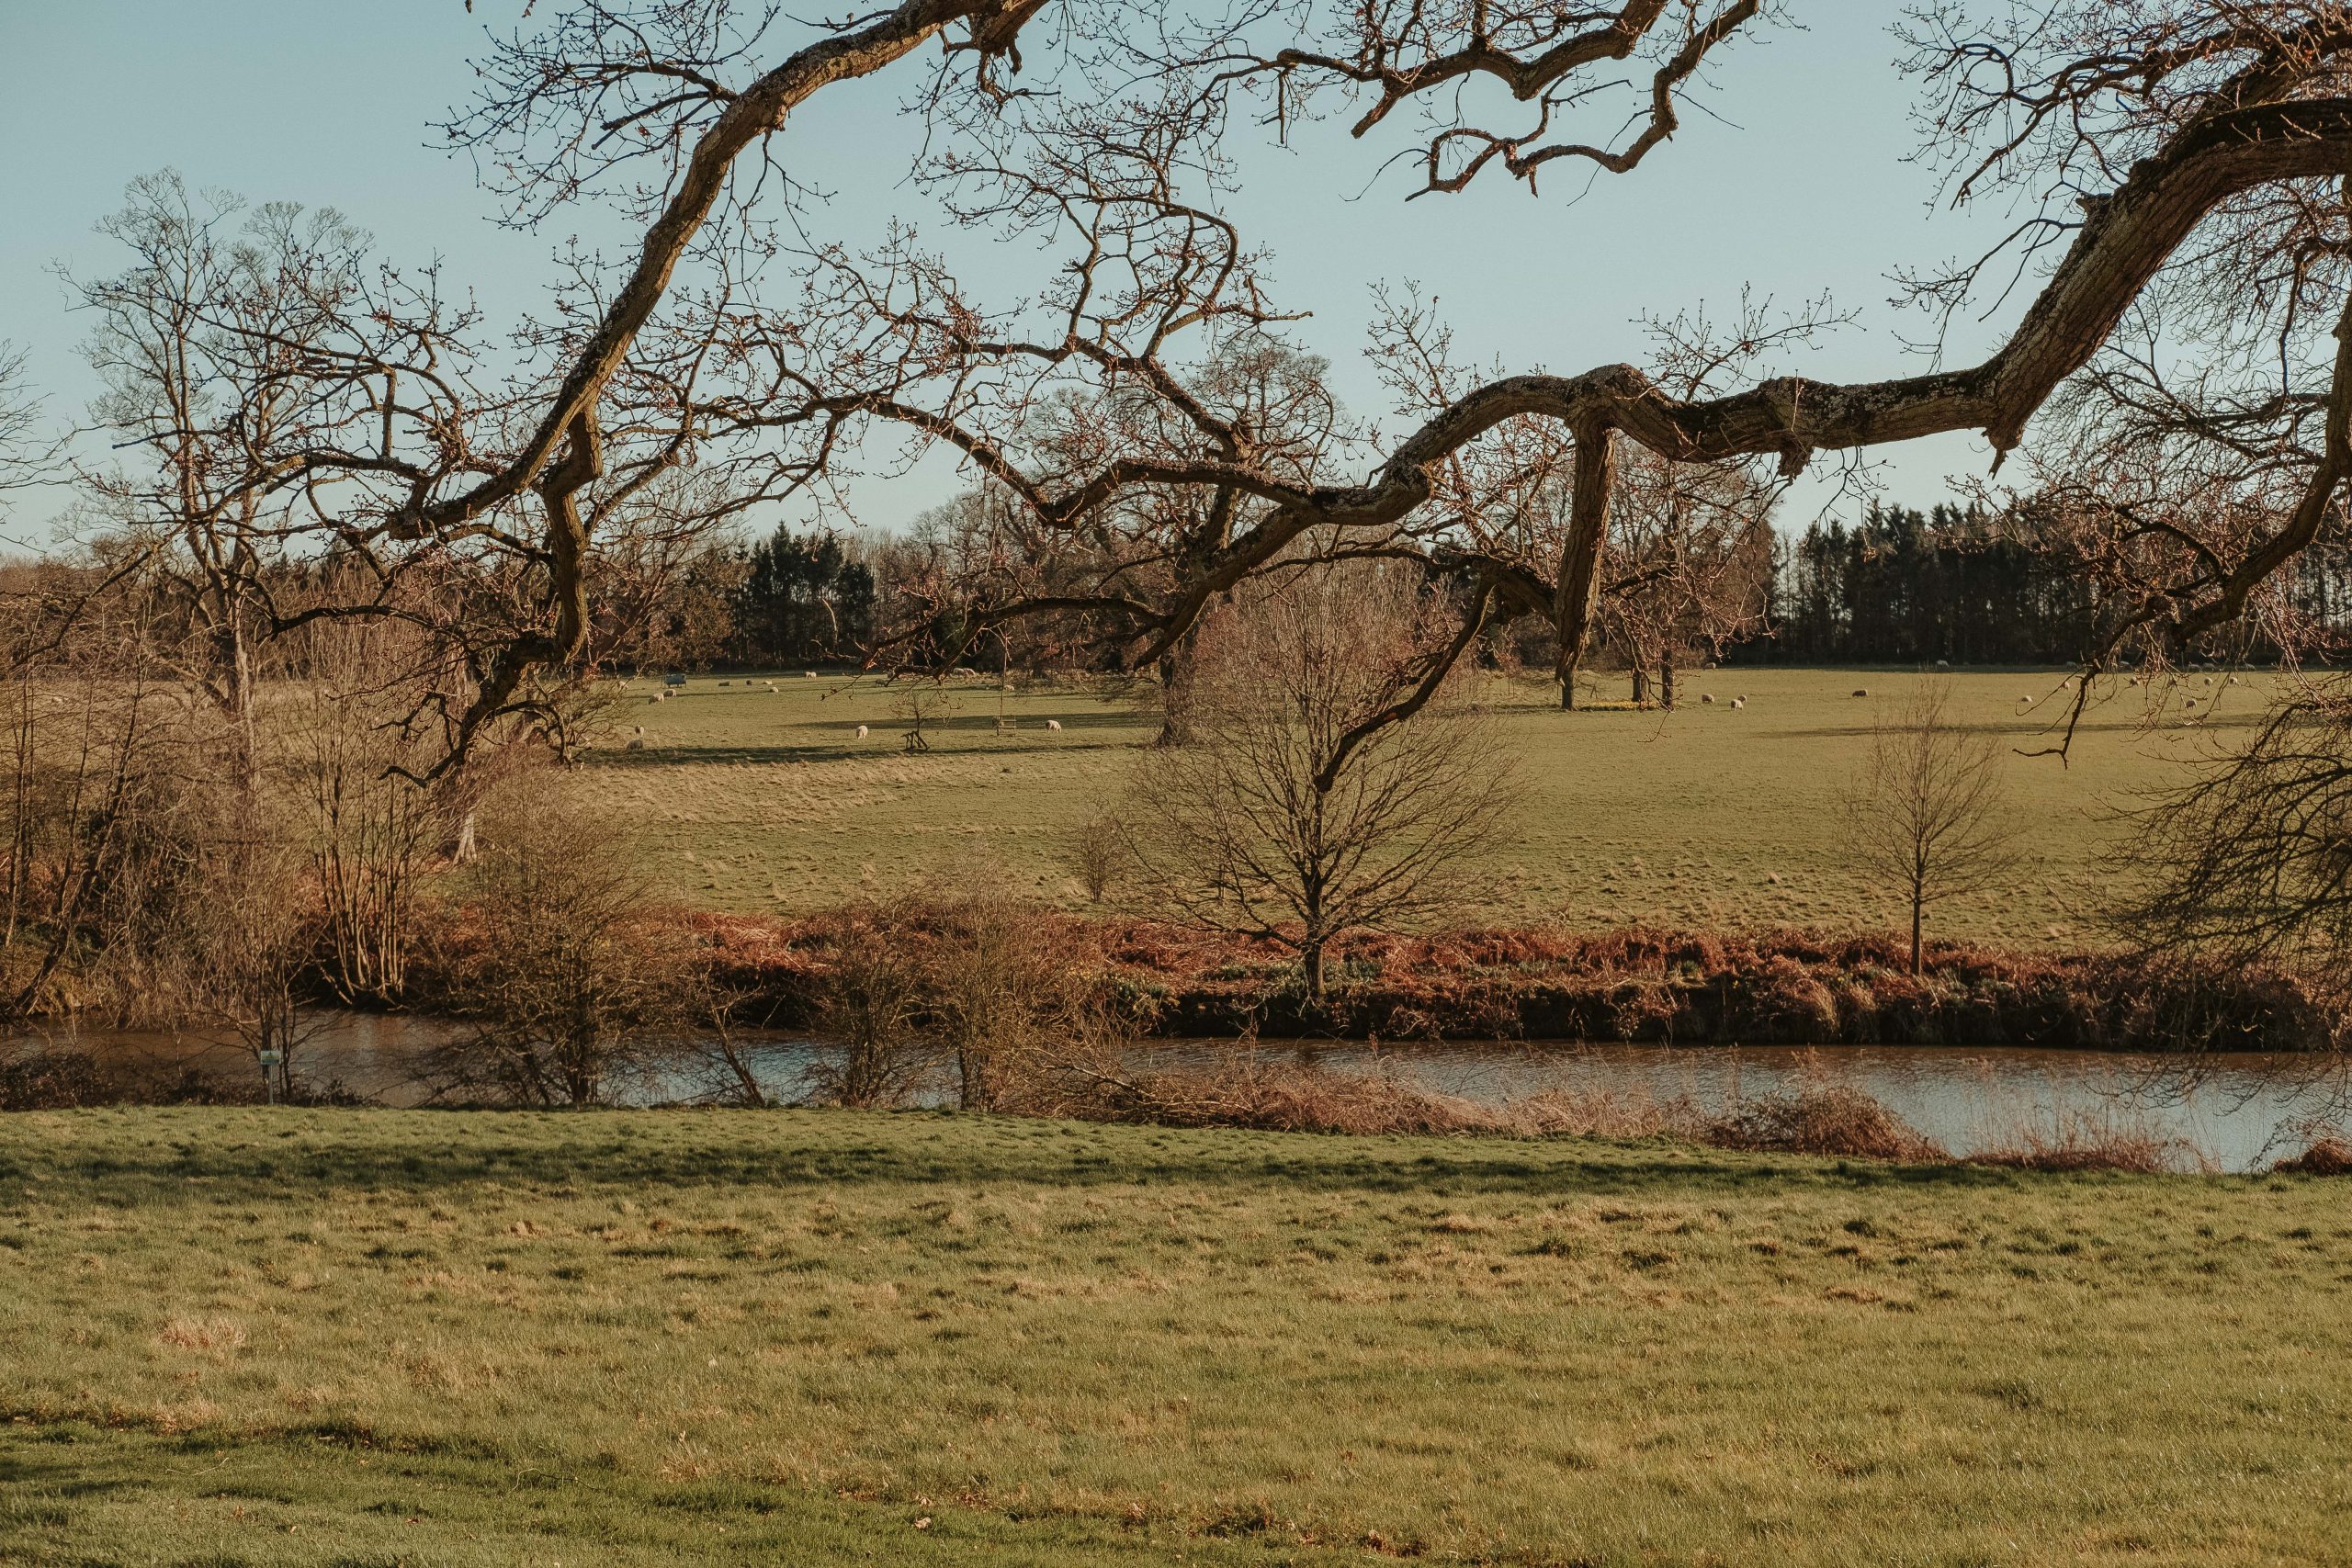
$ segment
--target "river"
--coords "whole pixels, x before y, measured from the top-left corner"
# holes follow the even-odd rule
[[[1309,1064],[1335,1072],[1385,1074],[1427,1089],[1492,1104],[1556,1089],[1687,1103],[1706,1114],[1805,1080],[1847,1085],[1871,1095],[1927,1136],[1958,1154],[2014,1141],[2021,1131],[2052,1129],[2064,1117],[2151,1134],[2177,1146],[2184,1165],[2245,1171],[2301,1145],[2305,1122],[2334,1112],[2335,1084],[2312,1058],[2220,1054],[2188,1064],[2178,1056],[2003,1048],[1837,1046],[1725,1048],[1460,1042],[1424,1044],[1309,1042],[1151,1041],[1136,1049],[1137,1066],[1211,1067],[1253,1050],[1261,1061]],[[434,1097],[427,1069],[431,1046],[460,1036],[456,1027],[437,1020],[336,1012],[316,1018],[296,1057],[303,1079],[384,1105],[418,1105]],[[194,1035],[86,1032],[49,1041],[90,1050],[106,1062],[174,1074],[187,1066],[220,1078],[258,1073],[239,1047]],[[782,1103],[803,1098],[831,1047],[800,1037],[750,1032],[741,1041],[765,1093]],[[615,1099],[640,1105],[696,1098],[711,1081],[707,1074],[682,1066],[660,1068],[620,1086]]]

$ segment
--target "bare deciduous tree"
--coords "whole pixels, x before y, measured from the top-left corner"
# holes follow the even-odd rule
[[[1308,998],[1319,1004],[1328,991],[1324,955],[1334,939],[1349,930],[1419,917],[1457,901],[1467,864],[1491,840],[1504,804],[1505,771],[1483,717],[1474,712],[1454,675],[1465,632],[1423,592],[1417,570],[1360,562],[1329,568],[1247,595],[1204,624],[1187,677],[1188,739],[1146,754],[1124,810],[1140,880],[1159,899],[1213,927],[1274,940],[1298,953]],[[1484,621],[1476,608],[1457,624],[1476,629]]]
[[[2131,842],[2129,874],[2153,880],[2119,908],[2120,926],[2146,951],[2193,953],[2235,967],[2271,963],[2300,972],[2340,1001],[2352,1000],[2352,686],[2339,674],[2312,684],[2279,702],[2251,739],[2209,766],[2190,784],[2156,799],[2142,813],[2143,833]]]
[[[2004,817],[2000,749],[1995,739],[1962,728],[1951,716],[1950,682],[1924,679],[1908,697],[1883,707],[1873,731],[1870,758],[1843,801],[1848,845],[1865,875],[1905,900],[1909,917],[1909,968],[1920,972],[1926,913],[1939,901],[1997,886],[2018,866],[2011,828]]]
[[[0,516],[6,516],[6,504],[12,492],[41,482],[51,476],[51,466],[58,449],[40,436],[42,407],[30,384],[25,351],[7,340],[0,339]]]

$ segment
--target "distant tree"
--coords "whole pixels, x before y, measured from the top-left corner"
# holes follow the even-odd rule
[[[1464,865],[1492,840],[1506,798],[1505,772],[1492,735],[1453,671],[1462,638],[1484,624],[1483,602],[1462,616],[1424,591],[1418,574],[1361,563],[1304,576],[1250,596],[1205,621],[1186,677],[1187,727],[1184,742],[1147,751],[1125,807],[1137,877],[1157,901],[1210,926],[1271,939],[1298,953],[1306,995],[1319,1005],[1327,994],[1326,950],[1343,931],[1424,915],[1458,899]]]
[[[1951,716],[1950,682],[1923,679],[1908,698],[1882,708],[1872,736],[1870,758],[1844,800],[1848,843],[1865,874],[1905,901],[1910,917],[1909,969],[1916,975],[1921,966],[1924,919],[1934,904],[1995,885],[2012,873],[2017,863],[2009,827],[2004,816],[1999,750],[1993,739],[1962,728]]]
[[[1715,654],[1733,640],[1763,628],[1771,569],[1770,487],[1747,467],[1671,464],[1638,448],[1617,470],[1618,494],[1611,509],[1609,541],[1603,556],[1596,621],[1624,659],[1632,675],[1635,703],[1674,707],[1676,670],[1698,653]]]
[[[836,657],[864,642],[871,634],[876,597],[875,576],[865,563],[852,558],[843,539],[832,533],[800,536],[784,526],[751,548],[736,602],[735,623],[741,655],[749,660],[802,661]]]
[[[5,515],[10,492],[42,481],[49,475],[55,450],[43,442],[39,432],[42,407],[29,382],[24,351],[7,340],[0,339],[0,515]]]
[[[939,726],[961,706],[961,696],[934,681],[910,677],[901,687],[893,705],[894,715],[908,724],[902,738],[905,750],[910,753],[926,752],[931,749],[926,728]]]

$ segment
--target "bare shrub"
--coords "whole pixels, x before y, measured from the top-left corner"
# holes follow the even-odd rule
[[[0,1058],[0,1111],[74,1109],[116,1103],[121,1097],[120,1089],[86,1051],[42,1046]]]
[[[999,895],[984,894],[955,901],[936,910],[936,938],[930,943],[924,963],[923,1006],[934,1036],[956,1066],[959,1105],[967,1111],[1009,1109],[1021,1086],[1043,1066],[1067,1015],[1076,954],[1036,914],[1035,908]]]
[[[1107,899],[1128,860],[1126,829],[1115,818],[1107,814],[1095,814],[1071,832],[1066,846],[1066,861],[1091,904],[1100,906]]]
[[[1842,1085],[1804,1082],[1793,1088],[1746,1100],[1703,1126],[1702,1140],[1718,1147],[1905,1162],[1942,1161],[1950,1156],[1864,1091]]]
[[[231,818],[200,842],[182,925],[187,1011],[223,1031],[252,1054],[274,1098],[292,1097],[300,1046],[306,1033],[300,1006],[322,929],[304,860],[287,822],[250,802],[236,802]]]
[[[893,714],[907,725],[902,736],[903,749],[910,753],[922,753],[931,750],[928,730],[942,727],[961,705],[961,697],[935,681],[912,679],[901,688],[893,704]]]
[[[1863,874],[1905,899],[1910,918],[1910,973],[1920,973],[1923,925],[1928,908],[1940,901],[1998,885],[2018,864],[2012,830],[2004,817],[1998,746],[1992,739],[1962,729],[1950,714],[1950,681],[1923,678],[1909,697],[1881,709],[1868,762],[1843,801],[1849,842]]]
[[[931,1052],[921,1030],[924,998],[926,938],[908,917],[905,906],[866,906],[837,911],[825,918],[814,934],[831,948],[831,961],[821,984],[820,1025],[841,1046],[841,1055],[814,1069],[814,1087],[819,1096],[855,1109],[884,1108],[900,1103],[922,1078]]]
[[[327,622],[309,630],[301,652],[307,678],[296,685],[282,722],[288,729],[285,765],[303,812],[323,931],[322,970],[326,982],[345,1002],[397,1000],[405,986],[417,898],[450,829],[446,797],[418,781],[435,761],[432,739],[412,721],[422,663],[430,654],[421,636],[397,623]]]
[[[455,1086],[495,1089],[523,1104],[592,1104],[604,1098],[614,1077],[644,1066],[687,1024],[684,1001],[695,955],[677,931],[651,918],[648,886],[633,844],[607,820],[581,807],[566,782],[551,769],[537,769],[511,778],[482,803],[481,851],[473,872],[471,914],[481,937],[451,969],[452,1010],[475,1024],[471,1037],[441,1052],[441,1064]]]
[[[2352,1142],[2340,1132],[2330,1130],[2314,1134],[2301,1152],[2278,1160],[2272,1168],[2277,1173],[2324,1176],[2352,1176]]]

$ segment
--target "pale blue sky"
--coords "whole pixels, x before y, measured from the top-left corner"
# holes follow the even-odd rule
[[[1641,353],[1635,316],[1697,304],[1735,307],[1743,283],[1791,304],[1826,289],[1863,316],[1796,367],[1830,378],[1891,375],[1918,367],[1897,341],[1920,324],[1886,305],[1888,270],[1984,248],[2001,215],[1935,211],[1932,175],[1910,163],[1909,85],[1891,71],[1890,0],[1793,0],[1807,30],[1779,29],[1731,59],[1680,134],[1629,178],[1551,182],[1540,197],[1504,182],[1405,204],[1405,175],[1370,186],[1378,153],[1329,123],[1247,155],[1238,218],[1273,254],[1285,301],[1315,310],[1301,334],[1337,363],[1341,391],[1367,410],[1383,404],[1359,358],[1372,287],[1413,278],[1436,294],[1471,356],[1566,373]],[[170,164],[198,186],[341,208],[405,262],[437,255],[498,322],[535,302],[554,276],[548,257],[567,233],[624,237],[593,209],[534,235],[497,230],[467,160],[435,150],[430,122],[469,92],[469,56],[485,22],[512,18],[522,0],[0,0],[0,334],[29,348],[37,378],[61,412],[78,412],[91,390],[53,265],[102,272],[117,260],[91,229],[135,175]],[[785,135],[782,159],[794,173],[837,195],[817,223],[863,236],[894,214],[936,221],[901,181],[915,129],[899,109],[910,75],[848,85],[820,96]],[[1891,493],[1923,505],[1940,496],[1948,471],[1982,469],[1982,443],[1958,436],[1892,452]],[[870,485],[857,499],[867,521],[895,525],[949,491],[955,479],[935,462],[905,479]],[[1024,258],[1014,247],[974,246],[966,254],[1017,288]],[[2021,307],[2020,299],[1959,349],[1972,358]],[[30,507],[7,532],[38,544],[45,521]],[[1801,525],[1819,501],[1800,491],[1782,521]]]

